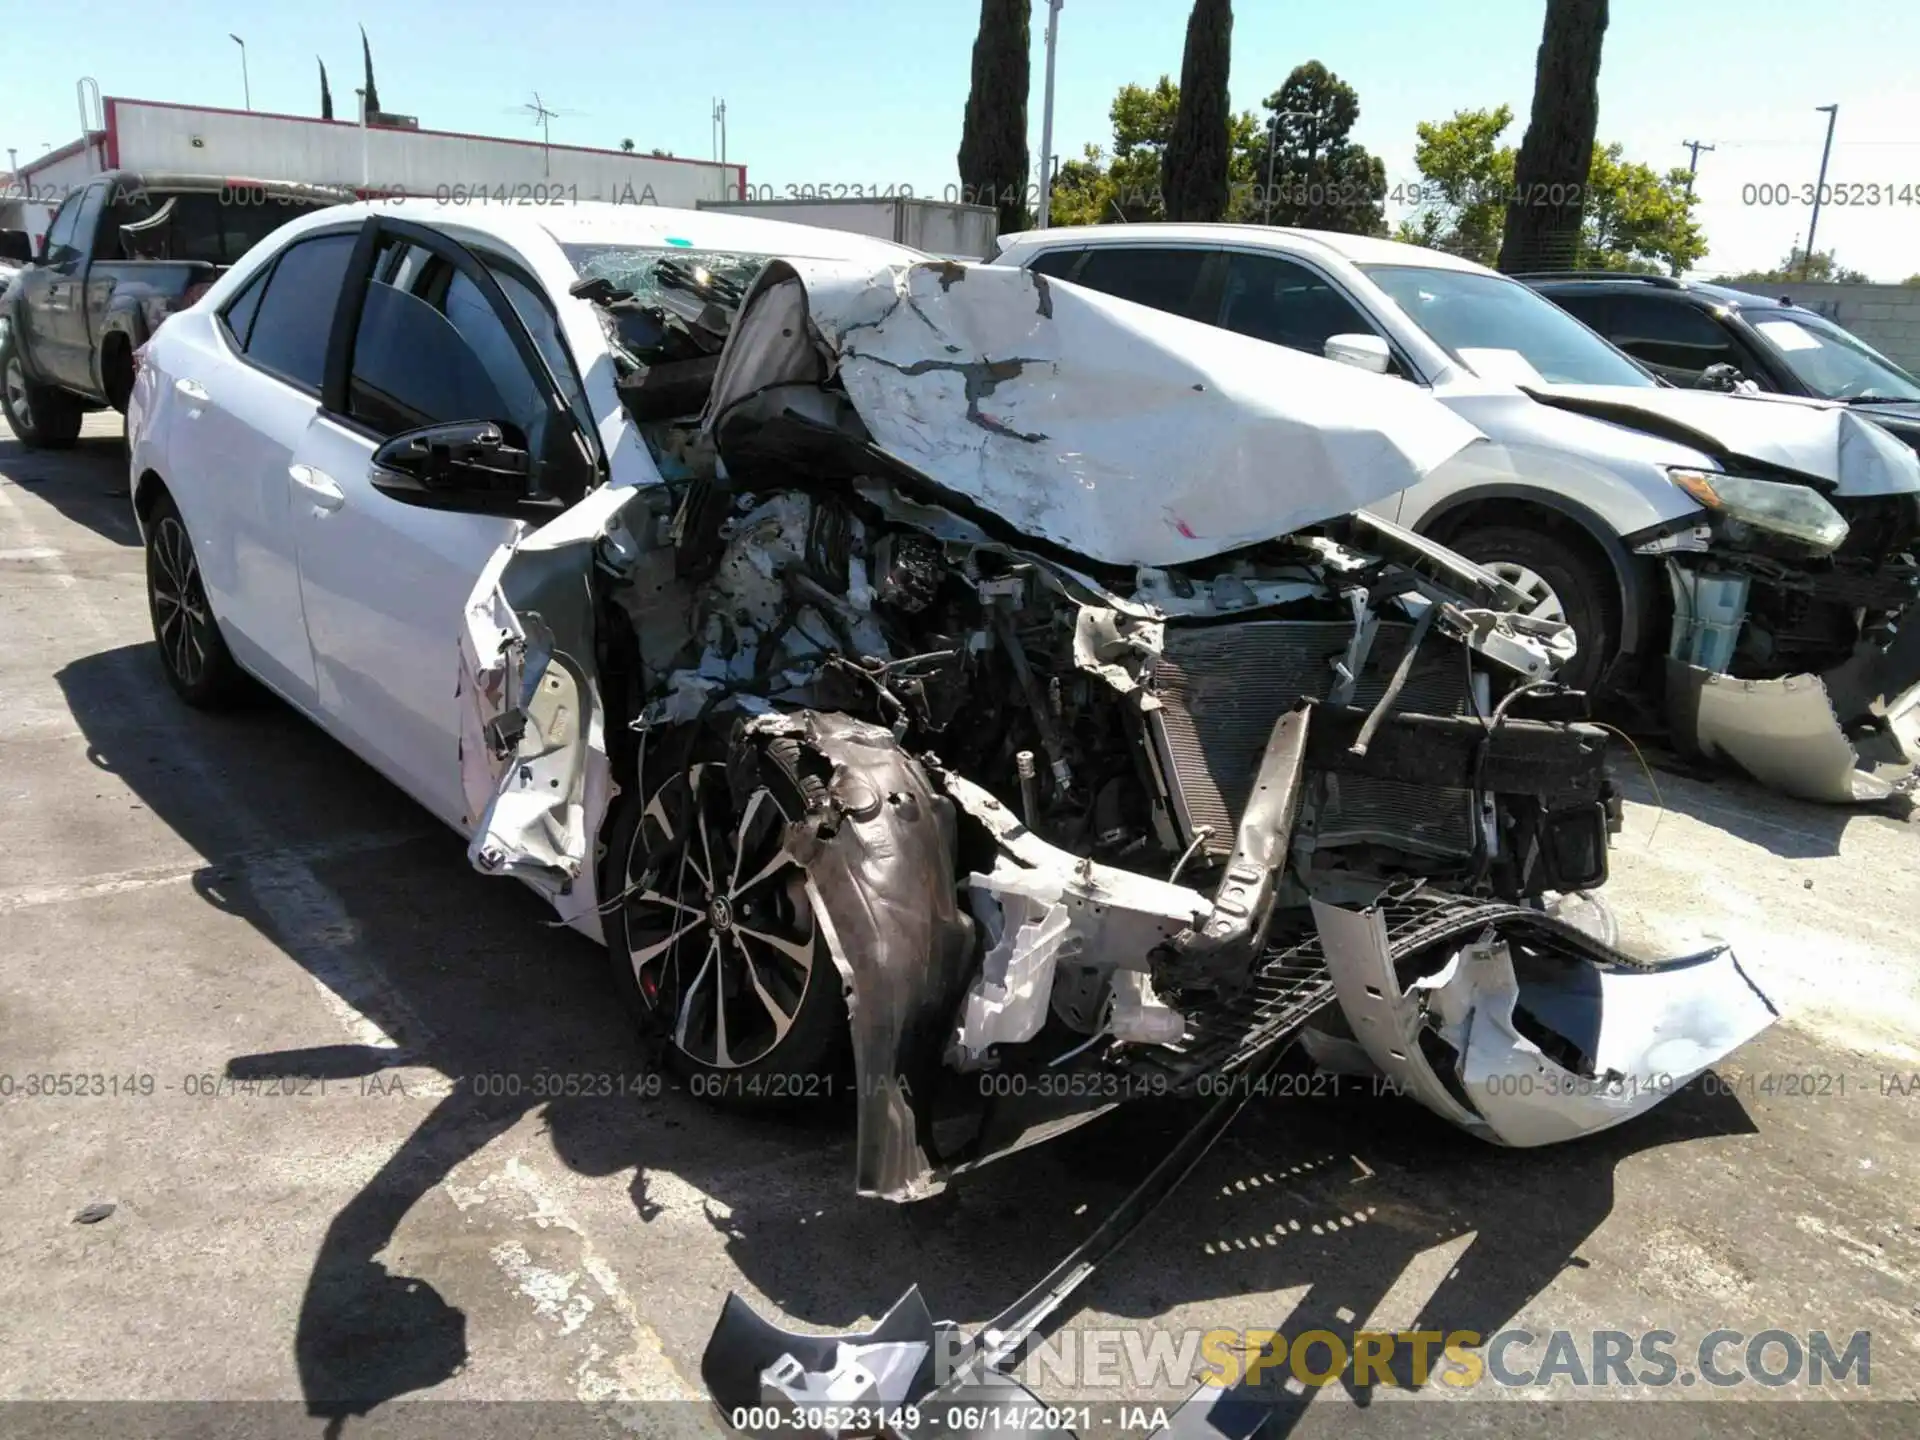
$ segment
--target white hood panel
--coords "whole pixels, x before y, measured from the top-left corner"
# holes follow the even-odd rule
[[[1617,423],[1632,426],[1634,412],[1685,427],[1731,457],[1742,457],[1791,470],[1834,484],[1838,494],[1860,496],[1920,491],[1920,461],[1912,450],[1865,415],[1840,404],[1772,395],[1748,396],[1678,389],[1583,386],[1530,386],[1530,393],[1579,405],[1610,408]]]
[[[1198,560],[1351,512],[1414,484],[1480,436],[1480,432],[1415,387],[1007,267],[937,263],[877,267],[798,262],[770,270],[744,304],[721,362],[709,414],[770,383],[815,378],[794,354],[792,326],[803,300],[817,346],[809,361],[837,371],[849,398],[881,450],[1018,529],[1111,565],[1168,566]]]

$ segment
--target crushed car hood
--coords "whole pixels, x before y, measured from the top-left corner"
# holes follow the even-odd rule
[[[935,498],[990,513],[1020,531],[1113,566],[1171,566],[1213,556],[1350,513],[1416,483],[1481,436],[1475,428],[1412,386],[1010,268],[945,262],[881,265],[798,262],[769,265],[743,303],[718,368],[706,416],[713,425],[734,406],[788,383],[813,385],[836,375],[877,448],[930,483]]]
[[[1525,387],[1526,393],[1539,402],[1664,437],[1709,453],[1730,471],[1753,465],[1796,472],[1842,495],[1878,495],[1920,491],[1920,459],[1866,414],[1841,404],[1774,395],[1744,395],[1665,388],[1560,385]]]

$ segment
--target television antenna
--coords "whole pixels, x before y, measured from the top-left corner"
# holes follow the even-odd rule
[[[508,113],[526,116],[542,131],[543,170],[550,175],[550,122],[556,118],[570,117],[584,113],[574,110],[547,106],[538,91],[534,91],[532,101],[510,109]]]

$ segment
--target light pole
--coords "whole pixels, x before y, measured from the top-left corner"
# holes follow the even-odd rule
[[[1312,117],[1316,112],[1284,111],[1275,110],[1269,126],[1269,150],[1262,223],[1270,225],[1273,199],[1275,161],[1277,149],[1277,129],[1279,121],[1284,118]]]
[[[230,32],[230,38],[240,47],[243,75],[243,92],[245,108],[251,111],[250,94],[250,83],[248,79],[246,47],[245,41],[239,36]]]
[[[1037,228],[1045,228],[1049,225],[1050,207],[1050,189],[1056,53],[1059,14],[1064,0],[1048,0],[1049,11],[1045,45],[1045,75],[1043,97],[1043,117],[1041,155],[1041,171],[1037,210]]]
[[[1806,280],[1813,251],[1825,180],[1836,121],[1838,107],[1837,103],[1814,108],[1819,112],[1828,113],[1828,123],[1819,174],[1813,199],[1813,206],[1806,245],[1802,253],[1801,280]]]

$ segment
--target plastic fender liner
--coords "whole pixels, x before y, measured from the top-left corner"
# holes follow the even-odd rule
[[[920,1104],[936,1086],[953,1017],[971,975],[975,925],[956,899],[955,808],[888,730],[835,713],[803,711],[758,717],[742,726],[746,734],[792,738],[831,769],[823,803],[792,828],[787,846],[806,872],[808,894],[847,993],[857,1095],[856,1190],[863,1195],[910,1201],[943,1188],[923,1135],[926,1118]]]

